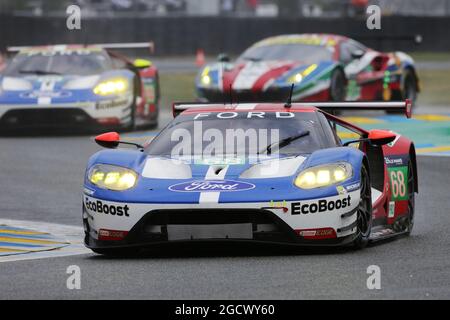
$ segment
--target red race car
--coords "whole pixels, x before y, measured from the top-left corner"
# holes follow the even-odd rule
[[[354,40],[343,36],[327,34],[296,34],[271,37],[260,41],[248,48],[233,64],[226,55],[221,55],[218,62],[207,65],[199,71],[196,82],[196,88],[199,101],[210,102],[221,102],[230,97],[230,90],[234,99],[239,102],[283,101],[287,98],[290,86],[294,83],[293,101],[387,101],[408,99],[414,103],[419,91],[419,81],[413,59],[403,52],[384,53],[373,50]]]

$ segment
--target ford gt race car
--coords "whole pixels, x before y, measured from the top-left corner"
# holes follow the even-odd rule
[[[29,47],[12,47],[7,49],[12,52],[18,52],[0,75],[0,130],[47,127],[56,128],[77,128],[84,129],[105,127],[130,130],[138,126],[147,126],[156,125],[158,120],[158,101],[159,97],[158,70],[150,61],[139,59],[132,61],[112,49],[154,48],[151,43],[130,43],[124,44],[75,45],[60,45]]]
[[[295,83],[294,101],[396,101],[408,99],[415,102],[419,88],[419,81],[413,59],[403,52],[383,53],[368,48],[356,41],[343,36],[324,34],[301,34],[297,35],[285,35],[267,38],[251,46],[232,64],[226,55],[221,55],[218,62],[207,65],[199,71],[196,81],[196,89],[199,101],[208,102],[224,102],[231,95],[236,101],[243,102],[270,101],[283,101],[287,98],[291,84]]]
[[[382,130],[367,131],[332,115],[326,111],[351,109],[404,111],[410,117],[411,103],[407,101],[384,103],[314,103],[206,104],[174,104],[175,119],[154,139],[143,146],[122,140],[115,131],[96,136],[96,143],[107,148],[116,148],[119,144],[134,145],[138,149],[100,150],[89,159],[85,175],[82,205],[86,246],[98,253],[111,254],[165,243],[210,241],[229,242],[242,241],[305,245],[348,245],[362,248],[369,242],[401,234],[409,234],[413,226],[415,194],[418,190],[416,158],[414,144],[405,137],[390,131]],[[346,129],[352,139],[343,140],[338,136]]]

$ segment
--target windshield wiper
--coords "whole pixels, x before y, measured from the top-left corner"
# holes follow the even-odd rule
[[[61,75],[61,73],[52,71],[39,70],[37,69],[35,70],[19,70],[18,72],[21,74],[28,74],[45,75]]]
[[[309,135],[310,133],[310,131],[304,131],[299,134],[294,136],[293,136],[285,138],[277,142],[275,142],[269,145],[262,150],[263,151],[258,152],[258,154],[265,152],[269,155],[272,153],[272,148],[277,145],[278,145],[278,149],[280,149],[290,144],[294,141]]]

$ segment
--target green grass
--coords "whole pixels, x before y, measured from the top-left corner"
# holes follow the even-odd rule
[[[419,76],[421,83],[422,91],[419,95],[419,103],[423,105],[446,105],[450,106],[450,70],[419,70]],[[163,106],[171,106],[172,102],[177,101],[184,101],[186,102],[195,101],[195,89],[194,87],[195,73],[175,73],[171,74],[161,74],[160,76],[162,103]]]
[[[167,106],[171,106],[173,102],[178,101],[188,102],[195,101],[195,73],[173,73],[169,74],[160,74],[161,95],[161,99],[162,105]]]
[[[444,70],[419,70],[418,73],[421,85],[422,90],[419,94],[419,98],[418,103],[424,105],[433,105],[450,106],[450,70]]]
[[[412,52],[408,54],[417,62],[426,61],[432,61],[441,62],[450,61],[450,52]]]

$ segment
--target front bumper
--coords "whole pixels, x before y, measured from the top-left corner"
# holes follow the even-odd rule
[[[131,120],[131,113],[133,100],[132,96],[118,99],[98,101],[94,102],[79,102],[59,104],[37,105],[23,105],[19,104],[5,105],[0,105],[0,129],[5,130],[43,128],[59,128],[63,129],[72,128],[81,128],[111,127],[118,128],[128,124]]]
[[[136,247],[146,247],[169,243],[192,242],[236,242],[256,242],[280,244],[289,244],[305,246],[335,246],[344,245],[354,240],[356,236],[356,225],[357,191],[344,196],[338,196],[327,198],[334,201],[352,196],[354,204],[343,209],[319,212],[310,214],[296,212],[301,207],[312,209],[317,200],[307,200],[300,202],[282,202],[288,210],[283,210],[282,207],[271,207],[264,203],[245,203],[205,205],[199,204],[135,204],[119,202],[110,202],[98,199],[85,195],[83,202],[83,217],[86,235],[85,240],[86,246],[92,249]],[[326,230],[330,236],[320,237],[311,237],[312,230]],[[119,238],[106,238],[101,235],[105,232],[113,234],[118,233],[123,235]]]

